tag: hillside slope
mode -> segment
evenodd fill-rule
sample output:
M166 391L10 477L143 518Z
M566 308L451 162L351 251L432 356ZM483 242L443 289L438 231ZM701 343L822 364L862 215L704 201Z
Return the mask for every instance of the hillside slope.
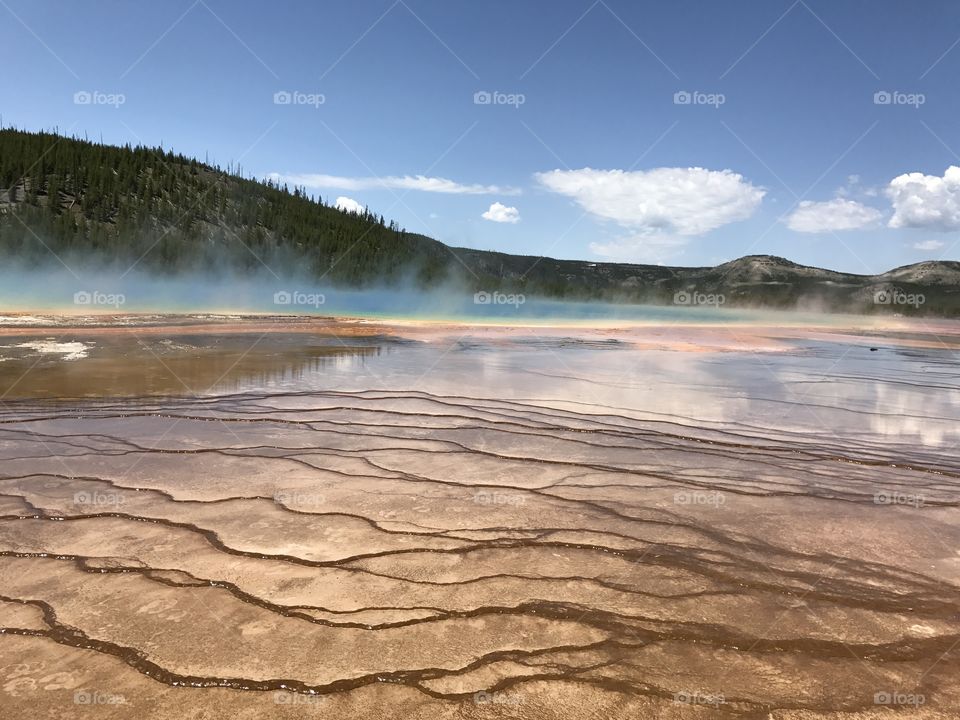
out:
M560 260L450 247L428 237L406 231L372 213L350 214L310 198L304 191L251 180L183 156L155 148L106 146L60 135L0 129L0 252L6 262L47 263L53 258L125 270L133 264L156 273L251 271L298 272L326 283L355 287L411 283L422 288L451 283L471 293L480 290L523 293L561 299L600 299L622 302L695 304L722 295L727 306L796 307L848 312L896 312L960 316L960 262L923 262L869 277L803 266L775 256L749 256L714 267L689 268Z

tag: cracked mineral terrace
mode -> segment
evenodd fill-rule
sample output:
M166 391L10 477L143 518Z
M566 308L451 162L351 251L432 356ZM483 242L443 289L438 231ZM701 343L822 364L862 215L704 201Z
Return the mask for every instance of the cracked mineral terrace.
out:
M945 322L926 329L757 326L682 328L482 327L264 318L151 318L92 322L36 319L0 330L0 717L71 718L684 718L960 718L960 461L960 378L957 328Z

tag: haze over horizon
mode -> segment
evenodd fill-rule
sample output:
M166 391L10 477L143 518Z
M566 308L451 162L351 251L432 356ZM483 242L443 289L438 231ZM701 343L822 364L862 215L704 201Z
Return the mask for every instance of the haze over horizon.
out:
M114 144L158 145L226 166L240 164L244 174L298 184L346 208L367 206L408 228L451 245L560 258L705 266L752 254L776 254L804 264L866 275L925 260L956 259L960 215L960 138L953 122L959 101L950 84L960 62L960 7L944 3L925 16L891 0L743 2L737 11L685 2L641 7L619 0L558 0L547 14L534 4L446 4L422 0L372 0L363 4L259 7L200 0L135 7L119 3L80 7L8 0L0 1L0 41L20 63L0 76L2 122L29 130L52 129Z

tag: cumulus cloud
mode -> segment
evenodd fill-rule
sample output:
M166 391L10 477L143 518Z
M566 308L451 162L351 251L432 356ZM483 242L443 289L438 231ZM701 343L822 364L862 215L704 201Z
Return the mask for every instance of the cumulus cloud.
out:
M509 223L513 224L519 222L520 216L518 209L515 207L509 207L495 201L480 217L490 221L500 223Z
M886 190L895 212L888 223L890 228L923 228L944 231L960 230L960 167L949 166L942 177L915 172L901 175L891 180Z
M729 170L715 171L697 167L685 168L658 168L645 171L599 170L588 168L567 171L557 170L536 174L537 181L547 189L571 198L589 213L641 232L653 232L687 237L700 235L727 224L750 217L757 208L765 194L765 190L754 186L740 175Z
M347 212L360 214L364 212L365 208L360 203L353 199L345 196L339 196L335 202L335 207L339 209Z
M912 245L913 249L924 251L935 251L944 247L945 243L938 240L928 240L926 241L917 242Z
M818 233L862 229L877 223L883 215L879 210L852 200L838 198L833 200L820 202L806 201L800 202L796 209L787 217L786 224L792 230L804 233Z
M347 177L322 174L291 174L269 173L268 178L276 182L316 189L326 189L333 188L356 191L385 189L394 190L411 190L449 194L486 194L517 195L521 193L518 189L493 185L463 184L445 178L416 175L377 177Z

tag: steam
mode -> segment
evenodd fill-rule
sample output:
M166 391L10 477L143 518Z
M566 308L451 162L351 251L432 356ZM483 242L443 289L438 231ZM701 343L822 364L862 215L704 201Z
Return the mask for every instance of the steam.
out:
M138 269L119 271L79 266L14 264L0 268L0 313L30 313L83 316L137 314L260 314L487 321L497 323L550 321L666 321L671 323L716 321L717 310L593 302L576 302L540 299L492 288L475 291L456 281L423 291L411 279L396 285L358 289L346 288L294 273L278 274L265 269L251 273L231 272L212 273L190 272L167 276ZM727 320L740 311L720 311ZM4 325L17 321L13 318L3 318Z
M11 313L81 316L141 314L241 314L346 317L510 324L647 324L800 323L812 318L823 324L823 314L854 307L838 308L836 298L809 289L790 306L771 309L759 294L751 305L743 294L736 298L736 308L721 293L705 295L718 301L704 305L689 299L704 294L685 290L663 298L663 288L645 288L627 283L618 291L607 291L607 301L551 300L525 295L515 286L483 287L465 272L424 290L415 270L391 282L355 289L293 269L296 264L278 262L248 270L224 264L219 271L196 270L161 273L144 266L106 265L79 255L39 262L21 258L0 267L0 316L0 325L29 324L29 320Z

